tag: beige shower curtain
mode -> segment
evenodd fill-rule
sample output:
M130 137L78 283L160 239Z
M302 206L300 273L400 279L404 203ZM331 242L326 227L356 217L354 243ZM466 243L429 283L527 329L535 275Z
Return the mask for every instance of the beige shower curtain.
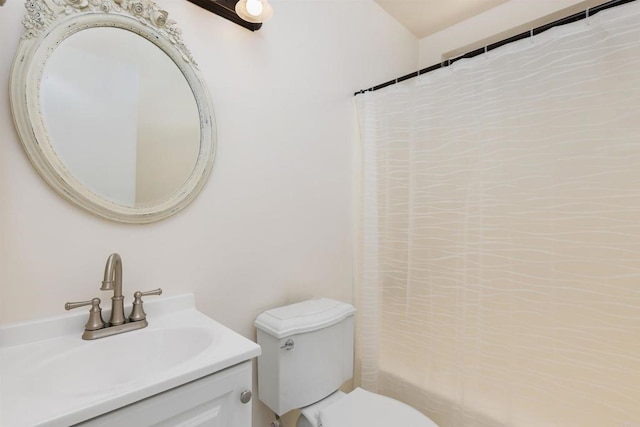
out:
M640 2L636 1L518 42L388 88L356 96L361 128L361 196L358 259L357 379L364 388L395 397L423 411L443 427L640 427Z

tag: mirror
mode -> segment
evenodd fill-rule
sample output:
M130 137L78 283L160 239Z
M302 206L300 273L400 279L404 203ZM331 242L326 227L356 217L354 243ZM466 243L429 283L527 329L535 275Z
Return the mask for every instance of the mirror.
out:
M130 32L115 28L100 27L86 29L67 38L54 50L44 67L40 91L42 116L53 148L63 165L90 190L115 203L131 207L149 205L165 199L175 192L186 182L196 163L200 141L199 117L196 103L190 87L173 61L152 43Z
M12 69L11 100L15 124L28 157L41 176L61 195L77 205L105 218L123 222L144 223L163 219L185 207L202 188L210 172L214 155L214 123L210 99L203 80L173 21L151 1L130 0L30 0L26 2L25 32Z

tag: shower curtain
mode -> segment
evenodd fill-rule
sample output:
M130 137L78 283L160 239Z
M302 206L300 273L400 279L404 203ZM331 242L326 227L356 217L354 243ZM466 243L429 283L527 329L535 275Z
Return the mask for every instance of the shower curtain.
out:
M397 398L424 412L442 427L640 427L640 2L636 1L503 47L394 86L356 96L361 131L360 162L360 217L357 256L357 383L364 388Z

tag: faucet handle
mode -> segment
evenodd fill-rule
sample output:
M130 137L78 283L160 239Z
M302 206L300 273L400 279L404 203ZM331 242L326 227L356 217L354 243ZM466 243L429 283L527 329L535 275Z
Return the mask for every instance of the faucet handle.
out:
M91 305L91 309L89 311L89 319L85 326L85 330L90 331L101 329L105 327L105 324L102 318L100 304L101 300L98 298L94 298L90 301L72 302L67 302L65 305L65 310L69 311L69 310L89 305Z
M130 315L129 320L133 322L145 320L146 318L146 313L144 312L143 305L142 296L157 295L161 295L163 289L159 288L154 290L144 292L138 291L134 293L134 300L132 310Z

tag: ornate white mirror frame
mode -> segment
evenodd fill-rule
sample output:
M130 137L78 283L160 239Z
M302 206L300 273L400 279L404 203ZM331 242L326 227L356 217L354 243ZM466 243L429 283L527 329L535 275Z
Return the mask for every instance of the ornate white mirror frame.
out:
M215 124L210 96L204 81L189 51L183 43L180 30L173 20L168 19L168 13L149 0L26 0L25 31L19 45L11 73L10 94L14 122L26 153L36 170L58 194L87 211L114 221L132 223L146 223L161 220L181 210L192 201L203 187L212 168L215 151ZM48 59L56 48L67 38L83 30L96 27L107 27L123 29L143 37L158 47L173 61L184 76L193 93L199 114L200 132L200 146L193 170L182 186L167 198L141 206L127 206L116 203L92 191L68 170L55 152L45 125L42 111L40 87L44 69Z

